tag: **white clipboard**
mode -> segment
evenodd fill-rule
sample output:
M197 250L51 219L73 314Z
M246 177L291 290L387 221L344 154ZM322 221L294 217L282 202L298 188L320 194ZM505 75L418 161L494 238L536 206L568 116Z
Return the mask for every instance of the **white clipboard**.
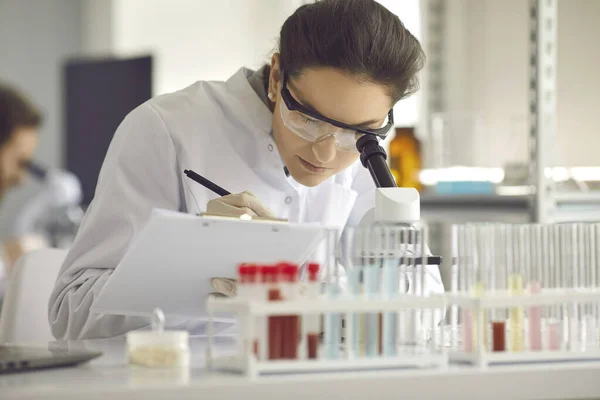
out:
M322 226L260 221L247 221L225 218L209 218L163 210L154 210L148 222L139 234L91 307L91 312L133 316L149 316L156 307L160 307L167 317L190 319L206 319L205 305L208 294L214 291L209 280L214 277L236 278L238 265L245 262L266 264L287 261L300 264L307 260L325 237L325 230Z

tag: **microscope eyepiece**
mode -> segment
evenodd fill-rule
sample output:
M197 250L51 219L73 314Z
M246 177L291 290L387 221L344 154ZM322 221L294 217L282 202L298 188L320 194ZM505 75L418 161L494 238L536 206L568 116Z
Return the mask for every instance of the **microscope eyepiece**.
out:
M380 146L377 137L374 135L366 134L357 140L357 149L360 153L360 159L363 166L368 169L377 187L397 187L396 182L386 162L387 156L384 149Z

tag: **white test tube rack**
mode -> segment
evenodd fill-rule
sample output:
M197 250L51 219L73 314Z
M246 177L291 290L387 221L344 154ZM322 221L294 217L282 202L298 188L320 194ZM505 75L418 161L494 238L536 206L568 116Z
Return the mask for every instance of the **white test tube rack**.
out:
M540 350L530 350L529 345L529 336L526 328L528 324L527 318L523 317L523 336L524 348L520 351L511 351L508 338L510 337L510 316L506 320L506 342L504 351L493 351L492 332L485 320L476 316L482 316L494 309L512 309L519 308L525 310L529 307L565 306L572 307L577 304L583 304L592 305L596 310L600 305L600 289L586 288L571 289L543 289L538 293L517 295L504 291L488 292L480 296L464 293L448 294L444 295L448 309L455 306L460 314L464 311L470 311L473 318L473 335L479 338L492 338L492 340L476 340L476 344L467 352L462 344L455 335L463 335L460 328L451 325L450 334L451 349L449 353L449 362L454 363L465 363L485 367L494 365L528 363L560 362L600 360L600 354L598 321L596 320L593 329L594 337L584 343L575 340L576 346L571 345L567 323L564 318L560 320L561 324L561 345L559 349L551 350L545 340ZM542 322L542 338L546 339L548 332L544 332L544 323Z
M403 310L431 310L431 321L425 325L434 332L434 309L443 314L444 298L440 296L427 297L408 295L400 295L393 298L378 298L360 299L341 296L335 299L306 299L294 301L250 301L232 298L211 298L206 302L209 315L208 328L207 367L211 369L238 372L253 378L260 375L332 371L331 372L404 368L442 367L448 364L447 348L435 339L442 336L431 334L430 340L417 345L410 353L397 351L395 356L358 356L353 353L352 347L344 344L353 343L353 330L347 328L352 325L355 313L394 313ZM238 319L245 319L243 338L255 338L258 329L256 322L258 316L264 322L270 316L283 316L296 315L300 317L302 339L307 337L306 325L304 321L306 316L339 313L345 318L344 343L339 343L343 348L338 358L330 359L324 354L315 359L307 359L306 340L300 340L298 355L298 359L274 360L255 356L253 346L245 346L242 355L236 350L223 354L217 354L213 339L213 313L234 313ZM267 337L259 337L259 348L266 346ZM441 325L435 328L443 331L444 327ZM237 341L242 337L238 334Z

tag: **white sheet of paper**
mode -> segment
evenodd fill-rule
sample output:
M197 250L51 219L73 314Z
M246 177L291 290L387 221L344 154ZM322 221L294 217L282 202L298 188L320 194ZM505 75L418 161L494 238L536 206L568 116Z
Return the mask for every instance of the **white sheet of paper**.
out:
M260 221L245 221L234 219L197 217L192 215L163 210L155 210L145 227L136 238L92 306L91 311L101 313L138 316L149 316L157 306L169 317L189 319L206 319L205 300L209 293L214 291L209 280L214 277L236 278L238 265L243 262L265 264L287 261L300 264L307 260L325 236L324 228L316 225L294 224Z

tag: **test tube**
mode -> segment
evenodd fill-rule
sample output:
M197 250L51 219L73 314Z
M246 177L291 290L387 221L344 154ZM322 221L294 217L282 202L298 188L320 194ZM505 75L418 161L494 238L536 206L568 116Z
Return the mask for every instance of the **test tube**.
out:
M470 292L471 272L472 270L471 266L472 258L471 253L470 238L471 240L470 226L462 226L462 240L459 241L459 250L461 253L462 262L461 260L461 288L463 293L466 294ZM473 341L474 337L473 332L473 310L467 307L463 307L461 314L463 338L463 350L466 352L473 352Z
M339 268L336 258L336 244L337 232L334 230L326 230L327 264L327 281L326 285L328 297L332 299L338 298L340 293ZM341 315L338 313L325 313L325 325L324 329L326 354L328 358L333 359L339 358L339 354L341 337Z
M347 273L348 287L348 294L350 298L355 299L360 298L361 292L361 281L362 269L357 261L360 259L362 242L360 238L362 237L360 228L353 229L345 229L344 234L341 239L342 245L346 255L345 265ZM359 313L349 312L346 319L346 344L348 358L353 358L359 355Z
M273 360L280 359L282 354L282 334L281 317L277 316L268 316L268 356L269 360ZM263 266L263 273L266 277L267 288L268 292L268 301L282 301L282 296L279 284L278 266Z
M400 259L399 270L399 296L406 296L408 291L408 275L407 266L408 248L407 244L408 236L408 230L404 227L398 227L397 232L399 237L397 246L399 259ZM405 349L406 339L408 335L407 332L407 310L403 308L397 311L397 346L401 346L404 351Z
M238 266L238 280L239 284L237 290L236 297L248 301L259 299L264 299L264 297L259 297L259 292L256 291L259 289L258 280L258 266L253 264L242 264ZM251 337L247 336L247 327L249 323L247 318L242 317L239 319L238 338L238 354L248 354L252 351L258 358L258 341L261 334L255 331ZM262 325L258 324L256 326L260 329Z
M549 261L549 278L550 286L554 292L562 291L561 270L562 260L561 237L561 226L556 224L549 227L549 233L550 253L551 257ZM563 309L563 305L553 305L551 308L550 318L547 324L548 340L548 348L552 351L558 351L562 349L564 334Z
M441 320L442 314L441 310L434 308L423 310L418 310L418 320L421 326L422 336L423 340L426 344L429 337L429 347L432 352L436 351L436 343L438 339L443 341L443 332L441 332L439 326L435 323L436 319ZM428 244L428 226L424 223L420 225L421 239L419 253L421 261L420 292L420 296L425 296L425 283L428 266L429 251Z
M382 270L382 283L384 290L384 296L389 299L393 299L397 297L399 289L399 265L398 250L399 232L397 228L388 228L385 231L387 247L386 257L384 258ZM383 332L382 354L387 357L391 357L396 356L397 351L396 347L397 335L397 315L393 312L388 312L383 314L383 324L382 328Z
M594 227L590 224L579 224L580 238L579 245L580 257L580 278L581 288L585 290L591 290L593 287L593 266L595 262L595 257L593 248L594 234ZM593 305L589 303L584 303L581 307L581 342L582 350L596 346L596 320L594 314Z
M541 291L541 266L542 238L542 229L540 225L533 225L530 230L531 246L531 262L529 266L529 294L538 296ZM529 349L533 351L542 351L541 307L537 304L528 308L529 336Z
M413 296L417 296L420 292L420 287L419 280L420 276L418 272L418 266L416 262L417 251L420 247L420 238L419 233L413 226L408 229L408 243L410 255L408 265L411 277L409 290ZM415 352L421 328L417 310L413 309L410 309L408 314L409 318L408 342L410 350Z
M592 241L592 250L593 258L591 272L592 289L596 292L599 288L600 272L599 270L600 266L600 224L593 224L592 227L593 236ZM600 305L597 301L594 305L594 316L596 320L594 335L596 346L600 345L598 341L600 337L598 334L598 324L600 321Z
M452 275L450 291L455 297L458 293L459 289L459 273L461 258L460 260L459 243L458 245L459 238L460 226L454 223L451 227L452 252L451 253L452 257L450 262L452 270ZM459 320L458 315L458 308L456 304L451 304L449 309L450 313L450 328L449 332L450 338L449 342L452 349L458 349L458 341L457 332Z
M497 250L494 255L494 264L491 287L490 288L492 291L503 290L507 287L507 277L506 270L507 258L509 254L509 241L507 240L508 230L508 225L500 224L494 228L494 246ZM492 350L495 352L502 352L506 350L506 309L493 309L492 322Z
M241 315L238 317L237 344L237 354L244 357L247 353L248 344L251 339L246 336L247 334L248 319L245 315ZM239 282L236 294L236 297L242 300L248 301L251 294L248 285L249 282L248 267L245 263L238 266L238 282Z
M281 316L282 332L282 358L287 359L297 359L298 355L299 322L300 323L298 315ZM282 265L283 271L283 282L282 286L284 290L284 297L286 301L296 301L299 295L298 290L298 266L290 263L285 263Z
M548 287L555 291L559 290L559 276L561 261L560 236L560 227L557 225L552 225L548 227L548 252L550 256L548 262ZM557 351L561 349L562 345L563 330L562 326L561 317L562 307L554 305L550 307L550 314L546 325L547 333L547 348L552 351Z
M381 242L381 227L375 226L372 230L370 239L375 239L370 241L368 252L369 261L364 269L364 286L367 299L375 299L379 293L379 277L380 269L378 264L381 259L381 255L379 245ZM379 354L379 313L375 313L371 312L366 315L366 356L373 357Z
M573 267L570 255L570 249L571 243L569 225L565 224L560 224L560 262L558 278L558 287L564 292L568 292L571 288L570 273ZM571 326L570 324L572 311L569 303L563 303L561 309L561 317L563 324L563 331L562 333L563 343L565 347L570 348L571 332Z
M552 257L552 249L550 241L550 225L544 223L541 227L541 253L540 257L541 269L540 267L541 275L541 292L548 292L550 285L550 261ZM550 322L551 314L551 306L545 305L542 309L541 317L542 323L542 347L544 350L548 349L549 344L547 340L548 324Z
M579 271L578 246L579 233L576 224L570 224L566 226L567 230L567 234L566 251L568 263L568 267L565 272L567 277L568 284L568 288L574 290L578 289L579 285ZM568 338L569 336L568 343L570 351L575 351L580 349L581 342L580 344L579 329L580 325L579 316L579 304L575 302L570 305L568 324L569 329Z
M417 273L417 293L414 294L420 296L425 296L425 286L424 286L427 269L427 254L428 250L427 245L427 227L423 222L415 226L415 233L417 237L414 249L415 257L415 269ZM425 310L419 308L414 309L416 325L416 337L418 343L424 343L427 339L428 333L426 329L427 325L424 321L430 321L435 312L433 309ZM420 258L420 265L417 261L417 258ZM429 332L430 336L434 334L434 332Z
M513 242L514 246L513 259L510 272L508 276L508 284L509 294L513 296L521 296L523 293L523 284L522 267L525 263L526 243L525 226L515 226L513 232ZM510 351L517 352L523 351L524 347L523 338L523 323L524 317L522 307L514 307L510 309L509 321L510 329Z
M359 342L359 321L360 313L349 313L347 324L348 327L346 339L348 344L349 357L351 358L360 355ZM362 268L356 266L353 268L348 270L348 290L351 297L356 299L360 297L361 293L361 282Z
M472 293L473 297L483 297L485 294L486 286L485 275L489 265L486 265L486 255L489 249L486 236L487 230L485 225L474 226L473 249L473 276ZM483 350L487 347L487 323L486 319L487 314L485 309L480 309L474 319L473 336L474 344L474 348L478 347Z
M589 224L588 227L588 290L592 292L596 289L596 265L597 261L596 254L596 224ZM597 331L599 322L596 313L596 308L594 303L590 303L588 306L588 313L589 317L587 334L588 344L594 348L598 348L598 338Z
M318 359L318 352L320 332L320 315L308 315L305 320L307 335L307 355L308 359ZM319 270L319 263L309 263L307 268L308 272L307 297L311 300L318 300L320 293Z
M361 269L360 294L361 298L367 298L366 287L366 270L371 264L373 260L370 253L371 245L370 239L372 234L372 227L366 227L360 231L362 235L360 242L361 244ZM366 356L366 347L368 338L367 331L367 313L358 313L358 356Z

